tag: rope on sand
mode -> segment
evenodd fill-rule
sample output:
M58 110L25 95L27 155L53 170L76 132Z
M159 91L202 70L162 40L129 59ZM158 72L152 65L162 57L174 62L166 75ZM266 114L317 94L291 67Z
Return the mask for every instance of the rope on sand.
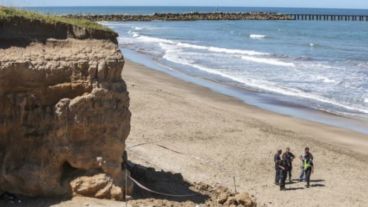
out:
M157 146L170 151L178 154L186 155L187 154L174 150L169 148L163 145L157 144L155 145Z
M129 149L140 146L144 145L153 144L161 148L172 152L178 154L185 156L187 156L199 161L202 165L206 166L211 165L211 166L215 166L215 168L219 169L224 172L228 172L229 169L227 169L223 167L217 163L209 160L205 160L199 157L187 154L170 148L160 144L157 144L159 141L155 142L148 142L142 143L132 146L126 149ZM236 186L235 176L233 176L234 190L236 194L237 191ZM134 179L130 177L133 181L133 182L135 181ZM185 197L185 196L181 196L181 197ZM136 184L140 187L137 183ZM187 196L187 197L191 197L189 196ZM144 187L143 184L142 186ZM160 193L155 193L158 194ZM160 195L162 195L161 193Z
M140 146L145 145L154 144L160 141L153 141L151 142L147 142L141 143L131 146L129 146L126 148L127 150L130 149Z
M193 197L198 195L195 194L181 194L183 195L172 194L164 193L153 190L147 187L140 183L136 180L130 176L129 177L136 185L142 189L152 193L164 196L173 197Z
M174 153L179 154L185 156L187 156L199 161L202 165L207 166L215 166L222 171L227 171L229 170L222 167L215 162L209 160L205 160L199 157L191 155L175 150L174 150L170 148L160 144L155 144L161 141L154 141L152 142L147 142L134 145L126 148L128 150L129 150L136 147L144 145L148 145L152 144L163 149L170 151Z

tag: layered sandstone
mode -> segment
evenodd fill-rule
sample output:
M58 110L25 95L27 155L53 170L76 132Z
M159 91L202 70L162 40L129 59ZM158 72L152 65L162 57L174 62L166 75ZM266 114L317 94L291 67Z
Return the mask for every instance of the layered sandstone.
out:
M48 37L41 42L34 41L34 31L28 39L27 32L31 30L31 25L25 28L18 24L5 23L9 25L6 32L0 32L0 67L0 192L3 191L30 196L70 195L74 194L106 198L121 199L124 192L123 184L128 182L128 188L131 186L121 168L122 156L125 149L125 142L130 130L130 123L129 98L126 86L121 77L124 61L115 39L87 36L78 39L74 36L56 36L57 39L49 38L47 31L43 37ZM25 32L20 35L19 30ZM38 25L36 29L43 26ZM8 34L19 34L13 36Z

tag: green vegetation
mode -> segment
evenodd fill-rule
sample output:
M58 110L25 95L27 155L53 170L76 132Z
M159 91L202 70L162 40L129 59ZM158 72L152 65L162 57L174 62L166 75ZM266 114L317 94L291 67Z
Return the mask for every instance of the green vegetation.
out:
M27 19L31 21L39 21L51 24L62 23L73 25L79 27L96 30L101 30L106 31L113 32L112 30L97 23L88 20L82 19L77 19L65 17L46 15L39 14L34 12L27 11L13 8L4 7L0 6L0 22L3 21L9 21L14 18L18 17Z

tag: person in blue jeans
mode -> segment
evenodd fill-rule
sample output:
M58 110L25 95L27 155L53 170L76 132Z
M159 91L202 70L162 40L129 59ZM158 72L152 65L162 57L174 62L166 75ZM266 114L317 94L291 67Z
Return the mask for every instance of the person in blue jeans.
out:
M274 155L275 171L275 184L278 185L280 184L281 176L281 174L280 167L279 167L281 163L281 158L282 150L277 150L276 154Z
M289 147L287 147L286 150L286 152L284 153L286 161L288 165L287 175L288 175L289 181L291 184L292 180L292 170L293 168L292 163L295 157L295 155L291 152Z
M288 161L288 157L287 152L285 152L282 157L282 159L278 167L279 167L280 185L280 189L281 191L286 189L285 186L287 177L289 170L289 166L290 168Z
M305 175L304 168L304 157L303 159L304 155L300 155L301 167L300 165L301 172L299 178L300 182L304 181L304 173Z

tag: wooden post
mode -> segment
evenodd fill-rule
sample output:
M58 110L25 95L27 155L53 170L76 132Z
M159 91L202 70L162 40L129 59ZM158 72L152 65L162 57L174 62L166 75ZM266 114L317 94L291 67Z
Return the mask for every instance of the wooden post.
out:
M127 192L128 188L127 190L127 183L128 175L128 171L126 167L125 168L125 190L124 194L125 206L128 207Z
M236 184L235 176L233 176L234 187L235 193L237 193Z

